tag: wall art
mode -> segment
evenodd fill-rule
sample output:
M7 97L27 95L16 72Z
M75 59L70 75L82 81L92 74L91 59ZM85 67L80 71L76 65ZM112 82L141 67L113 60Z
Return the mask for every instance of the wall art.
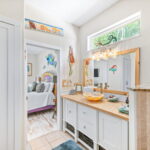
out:
M70 77L73 73L73 68L72 70L73 65L75 62L75 60L73 52L73 49L70 45L69 50L69 75Z
M56 35L63 36L64 35L64 31L63 28L58 27L50 25L36 21L29 19L25 18L25 28L28 29L33 30L40 31Z
M114 75L117 70L117 65L113 65L109 70L110 71L114 72L113 73Z
M46 56L47 64L50 65L51 65L55 67L57 66L57 61L55 61L55 57L51 54L48 54L47 58Z

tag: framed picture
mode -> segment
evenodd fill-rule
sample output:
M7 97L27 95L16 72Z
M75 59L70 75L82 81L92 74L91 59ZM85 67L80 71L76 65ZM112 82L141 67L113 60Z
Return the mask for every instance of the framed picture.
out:
M77 93L82 93L82 84L80 83L75 83L75 89Z
M27 74L28 76L32 76L32 63L28 63L27 66Z

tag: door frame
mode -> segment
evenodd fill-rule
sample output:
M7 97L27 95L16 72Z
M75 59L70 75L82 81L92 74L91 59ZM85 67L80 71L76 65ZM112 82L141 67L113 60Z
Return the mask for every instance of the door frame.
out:
M29 40L26 39L25 41L25 55L27 55L27 48L26 46L29 45L30 45L43 48L47 48L47 50L52 49L58 51L58 58L59 62L58 65L59 63L58 70L57 85L57 122L58 130L62 130L62 114L61 116L62 108L61 93L62 81L61 83L62 79L61 75L60 75L62 71L61 68L62 68L61 65L61 57L62 53L61 48L56 46L47 44L42 42L40 42ZM26 112L27 110L26 105L27 105L26 103L25 106ZM26 76L26 72L24 75ZM26 86L25 84L25 88L26 90ZM26 91L25 94L26 96ZM26 81L25 82L26 84Z
M15 84L11 83L11 85L9 86L13 87L14 95L13 99L14 103L14 107L8 105L8 110L14 111L12 112L10 117L14 118L14 125L10 124L8 124L8 138L9 136L8 143L8 150L18 150L22 149L24 150L25 146L24 135L24 130L23 132L24 127L24 123L23 125L24 119L24 96L24 80L23 71L24 61L23 56L24 58L23 51L23 29L21 23L18 22L12 19L2 16L0 16L0 22L10 25L12 25L14 29L14 55L12 55L13 64L10 65L15 69L10 72L14 78L13 79Z

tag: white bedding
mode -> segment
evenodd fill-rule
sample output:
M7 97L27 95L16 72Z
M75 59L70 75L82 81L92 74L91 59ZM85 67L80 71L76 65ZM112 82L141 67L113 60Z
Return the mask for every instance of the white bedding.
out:
M55 97L53 93L51 92L44 92L40 93L34 92L30 92L27 94L28 98L28 111L31 110L47 106L48 105L54 105L53 99L55 99Z

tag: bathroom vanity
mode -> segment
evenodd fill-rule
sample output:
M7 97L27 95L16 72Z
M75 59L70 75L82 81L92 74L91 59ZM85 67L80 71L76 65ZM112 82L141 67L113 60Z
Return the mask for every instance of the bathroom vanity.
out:
M86 99L83 95L64 95L62 96L63 102L63 130L71 134L74 138L76 142L79 142L89 149L100 150L128 150L128 135L129 129L128 124L129 116L125 114L119 112L118 109L120 107L125 103L121 102L113 103L105 99L101 101L97 102L91 102L87 100Z

